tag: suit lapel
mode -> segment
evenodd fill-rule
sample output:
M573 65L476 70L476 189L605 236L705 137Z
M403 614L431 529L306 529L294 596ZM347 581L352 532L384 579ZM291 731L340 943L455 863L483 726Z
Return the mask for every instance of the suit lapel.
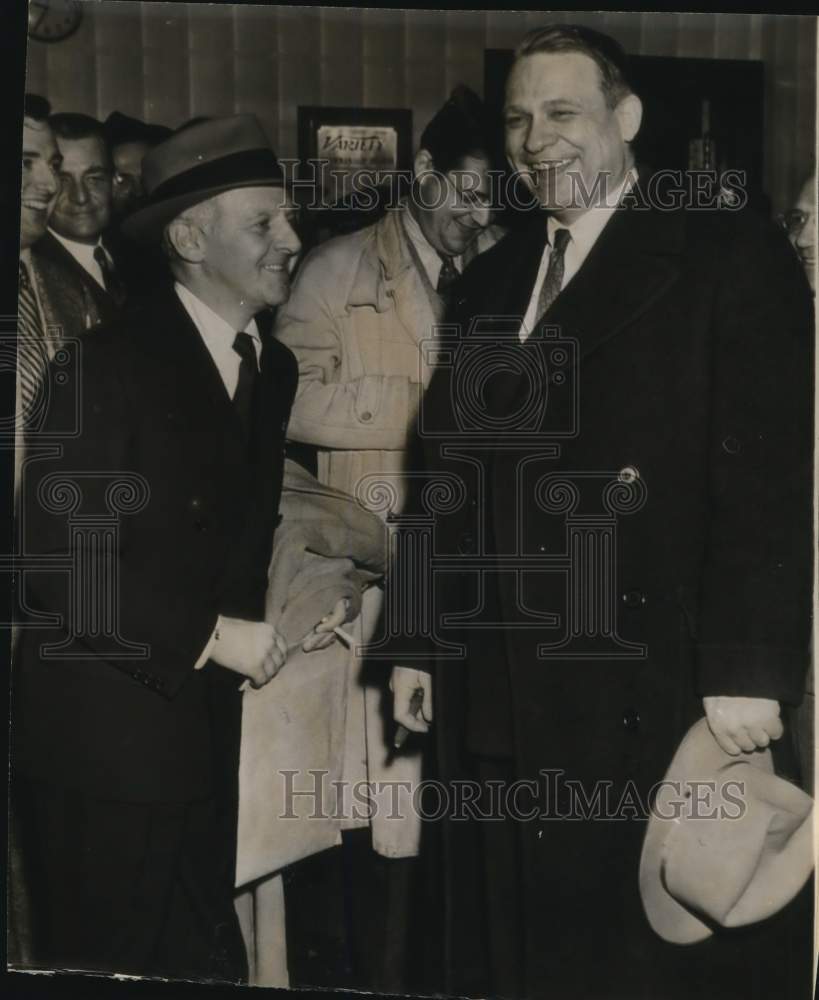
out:
M559 296L544 318L544 324L560 327L562 336L575 336L579 342L578 358L583 359L635 321L679 276L678 255L682 246L682 213L667 214L630 208L618 211L606 226L579 270Z
M199 331L172 287L165 291L157 304L158 325L155 334L161 342L160 350L170 353L172 370L178 373L176 393L193 415L206 413L208 426L217 426L238 443L246 441L240 418L226 389L220 373Z
M486 282L482 275L482 283L475 288L470 281L471 275L468 269L455 288L454 315L467 323L476 315L489 315L524 318L536 278L546 241L547 232L545 216L538 212L533 220L517 233L509 235L502 240L503 258L496 282ZM468 306L468 315L463 313L464 306Z
M92 278L64 246L49 232L36 244L36 254L41 263L44 278L48 288L48 296L57 314L61 312L71 317L75 328L83 329L111 319L116 313L115 303L105 290Z
M557 298L538 327L558 327L561 338L573 338L579 343L572 364L586 359L602 345L622 332L651 306L680 275L678 256L682 246L684 221L681 213L665 213L628 208L617 212L608 223L575 276ZM519 275L510 275L512 285L507 296L507 315L523 316L529 301L539 265L544 239L539 254L532 252L533 260L525 264L518 255L514 259L521 272L526 268L526 284ZM493 401L498 413L508 413L521 389L521 375L512 374L498 379ZM539 331L537 326L527 342L527 349L536 349Z

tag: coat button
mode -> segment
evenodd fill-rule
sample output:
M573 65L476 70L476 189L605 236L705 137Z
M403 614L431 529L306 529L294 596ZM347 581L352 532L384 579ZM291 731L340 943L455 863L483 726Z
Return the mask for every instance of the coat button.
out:
M642 592L638 590L629 590L621 595L621 598L624 605L629 608L639 608L645 605L646 601L646 595Z
M641 477L639 471L635 466L629 465L622 468L617 475L618 480L623 483L631 484Z
M193 497L190 501L190 508L194 510L199 510L202 506L202 500L198 497Z
M361 421L368 422L372 420L372 413L369 411L365 411L361 413Z
M628 708L624 710L622 720L624 728L630 732L634 732L638 730L640 725L640 716L638 711L633 708Z
M470 554L475 552L475 540L473 535L469 531L465 531L460 534L457 547L460 554Z
M725 452L729 454L737 454L741 449L741 444L734 436L727 436L722 443L722 447Z

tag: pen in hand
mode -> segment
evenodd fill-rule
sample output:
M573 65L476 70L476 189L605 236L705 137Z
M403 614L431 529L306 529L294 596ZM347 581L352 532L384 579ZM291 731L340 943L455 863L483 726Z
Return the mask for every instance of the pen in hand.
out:
M422 687L416 687L411 697L409 705L409 713L416 716L423 703L424 692ZM410 732L408 728L401 724L399 724L396 730L393 745L395 749L400 749L405 742Z

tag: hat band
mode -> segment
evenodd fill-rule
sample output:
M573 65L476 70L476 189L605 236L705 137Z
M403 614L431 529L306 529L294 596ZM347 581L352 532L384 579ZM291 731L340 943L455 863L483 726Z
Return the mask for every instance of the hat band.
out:
M151 194L150 200L154 203L208 189L256 181L262 186L266 184L284 184L284 176L275 154L270 149L260 148L236 152L203 164L199 164L168 179L157 186Z

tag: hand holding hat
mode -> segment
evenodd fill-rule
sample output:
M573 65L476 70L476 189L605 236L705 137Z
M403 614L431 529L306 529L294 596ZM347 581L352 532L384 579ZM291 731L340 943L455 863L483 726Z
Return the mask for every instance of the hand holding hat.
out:
M644 841L639 872L640 891L646 916L655 932L670 943L687 944L702 941L713 933L714 926L737 927L763 920L783 908L807 882L813 866L813 800L799 788L775 774L769 749L730 755L717 742L703 718L690 729L678 749L656 796Z
M752 752L758 748L766 748L772 740L780 739L784 731L780 716L780 706L776 700L764 698L712 696L702 699L711 732L723 750L733 756L744 752Z

